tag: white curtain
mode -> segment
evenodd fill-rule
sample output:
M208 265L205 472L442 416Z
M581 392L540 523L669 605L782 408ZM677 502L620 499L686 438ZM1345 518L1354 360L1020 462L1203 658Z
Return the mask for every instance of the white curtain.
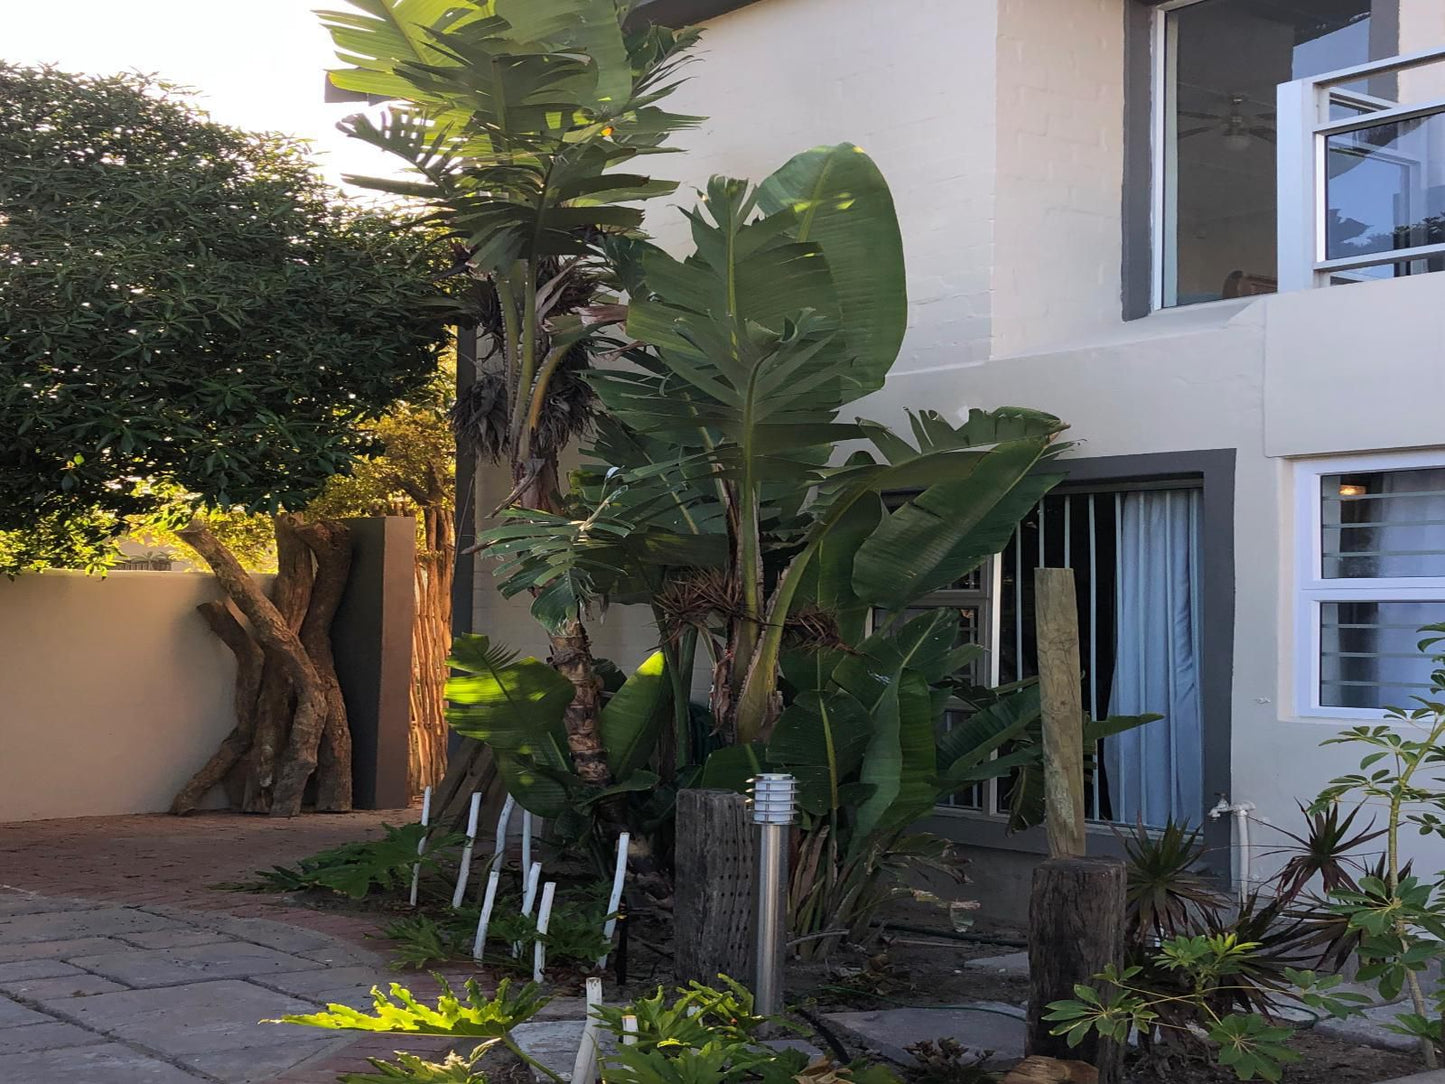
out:
M1117 532L1116 659L1108 710L1111 715L1159 714L1165 718L1105 740L1103 754L1114 820L1131 823L1142 817L1144 824L1157 827L1169 819L1198 824L1204 813L1202 774L1202 712L1198 663L1201 640L1199 546L1201 491L1193 489L1126 493L1118 498Z

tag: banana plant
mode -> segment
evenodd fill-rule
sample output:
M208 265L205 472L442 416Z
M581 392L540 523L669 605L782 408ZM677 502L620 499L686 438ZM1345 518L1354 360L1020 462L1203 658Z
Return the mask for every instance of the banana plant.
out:
M592 826L591 812L602 802L627 793L652 791L660 779L647 765L667 717L671 693L661 652L653 652L608 698L600 711L600 730L611 781L600 787L578 771L569 751L566 730L566 710L575 694L571 683L550 666L534 658L521 656L481 635L466 635L457 639L449 662L454 671L446 686L448 723L459 733L489 746L506 789L526 810L557 823L557 835L575 841L585 841Z
M697 32L625 23L631 6L611 0L349 0L349 8L321 13L342 65L329 76L338 87L388 101L379 119L357 114L341 124L348 134L400 158L410 168L408 179L348 177L348 181L411 200L454 242L455 273L474 279L480 327L490 347L455 415L461 437L507 468L512 491L502 502L555 513L562 507L557 456L592 421L596 400L578 375L596 357L618 349L617 310L604 284L612 275L606 245L640 230L644 202L676 188L637 169L637 161L664 150L668 137L701 119L667 112L660 104L676 86L678 69ZM574 685L565 732L576 770L593 785L606 785L609 772L598 733L599 683L585 629L576 615L546 624L555 663Z

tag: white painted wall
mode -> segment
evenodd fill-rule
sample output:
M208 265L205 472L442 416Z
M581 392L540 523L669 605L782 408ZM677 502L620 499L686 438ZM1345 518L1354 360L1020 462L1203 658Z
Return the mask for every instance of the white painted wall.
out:
M1174 310L1126 323L1120 316L1124 0L915 0L890 6L856 0L764 0L709 23L700 62L674 105L712 117L687 143L691 153L658 162L697 186L713 171L759 178L803 147L851 139L873 154L893 187L906 246L911 307L909 333L890 385L858 408L865 415L896 422L908 406L961 414L970 406L1028 405L1056 412L1070 422L1082 456L1236 448L1236 584L1232 732L1233 798L1257 803L1261 820L1297 827L1296 798L1311 798L1328 779L1353 767L1358 754L1318 744L1347 723L1299 718L1293 711L1291 456L1443 444L1440 403L1445 401L1445 274ZM1438 0L1407 0L1404 19L1417 48L1420 34L1445 36ZM1428 844L1419 852L1431 870L1445 864L1445 848ZM665 243L679 239L665 214L651 220ZM487 601L488 621L503 614Z
M164 811L181 785L204 763L233 726L234 658L195 611L197 604L221 596L211 577L187 572L116 572L103 579L70 572L50 572L0 582L0 821Z

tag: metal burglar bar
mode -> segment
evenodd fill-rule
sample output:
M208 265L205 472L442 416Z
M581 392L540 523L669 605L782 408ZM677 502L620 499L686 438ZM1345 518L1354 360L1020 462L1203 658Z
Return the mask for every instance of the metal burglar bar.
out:
M990 646L989 671L979 673L975 680L982 684L1007 684L1037 675L1032 574L1034 567L1068 567L1074 569L1079 592L1081 657L1085 664L1084 702L1093 718L1107 714L1115 658L1116 596L1120 522L1124 494L1130 491L1197 488L1200 483L1187 479L1056 490L1031 510L1001 554L962 590L931 598L918 607L945 605L957 607L968 619L961 625L970 640ZM943 807L986 815L1006 815L1014 780L1006 778L981 784L950 799ZM1112 820L1101 747L1095 750L1096 764L1085 812L1092 820ZM957 722L963 706L959 704L950 719Z

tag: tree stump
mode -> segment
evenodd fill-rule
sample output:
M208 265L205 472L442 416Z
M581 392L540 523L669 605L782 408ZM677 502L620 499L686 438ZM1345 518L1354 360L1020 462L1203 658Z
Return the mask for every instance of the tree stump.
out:
M752 985L754 968L755 882L757 841L744 796L731 790L683 789L677 794L675 861L675 955L678 980L714 983L721 973L748 985Z
M1099 1084L1118 1084L1121 1078L1122 1046L1091 1035L1081 1046L1070 1049L1064 1037L1050 1035L1051 1024L1042 1019L1050 1002L1075 998L1073 988L1076 983L1092 983L1094 976L1111 964L1123 963L1126 898L1125 864L1118 858L1066 858L1047 859L1034 870L1029 915L1030 997L1027 1020L1026 1054L1063 1059L1081 1059L1099 1069Z

